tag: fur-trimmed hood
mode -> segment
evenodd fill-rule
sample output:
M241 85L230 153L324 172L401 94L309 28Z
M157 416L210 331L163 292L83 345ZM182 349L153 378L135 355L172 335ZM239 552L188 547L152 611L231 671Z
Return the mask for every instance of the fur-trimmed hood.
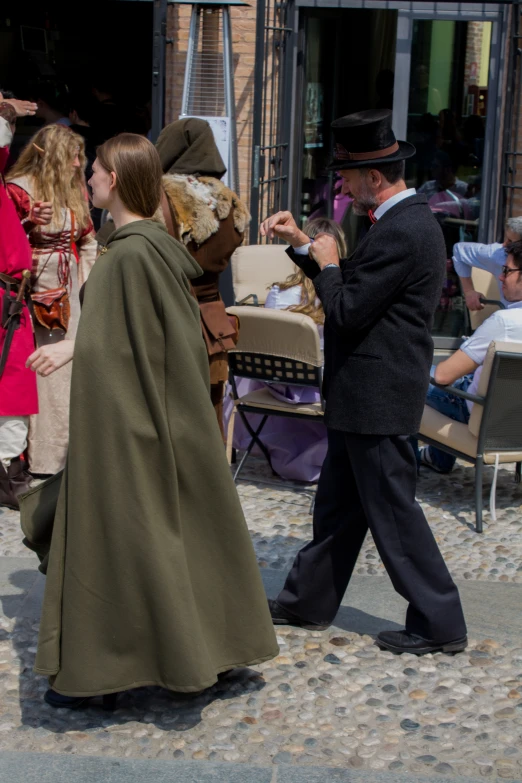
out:
M251 218L248 211L237 195L219 180L212 177L197 177L190 175L163 175L163 187L175 215L182 243L187 245L192 241L199 246L219 230L219 221L226 219L233 209L234 225L239 233L244 234Z

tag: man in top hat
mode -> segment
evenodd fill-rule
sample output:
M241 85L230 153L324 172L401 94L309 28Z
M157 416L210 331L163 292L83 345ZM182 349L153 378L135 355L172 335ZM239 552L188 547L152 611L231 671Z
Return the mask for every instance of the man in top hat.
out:
M390 110L360 112L336 120L332 126L336 143L334 160L330 168L342 174L344 192L352 197L357 214L369 214L373 225L349 258L339 259L334 239L321 234L312 242L300 231L289 212L280 212L264 221L261 227L262 236L283 238L291 244L288 253L313 281L325 313L325 348L324 391L329 444L316 495L313 540L298 553L281 593L270 604L273 622L321 630L332 623L348 584L368 528L395 588L409 603L404 630L381 632L376 639L381 647L400 653L458 652L467 646L466 627L457 588L452 580L423 513L415 499L416 459L408 437L418 431L428 386L433 347L430 331L445 272L446 254L442 232L428 206L426 197L405 186L404 161L416 153L412 144L394 139Z

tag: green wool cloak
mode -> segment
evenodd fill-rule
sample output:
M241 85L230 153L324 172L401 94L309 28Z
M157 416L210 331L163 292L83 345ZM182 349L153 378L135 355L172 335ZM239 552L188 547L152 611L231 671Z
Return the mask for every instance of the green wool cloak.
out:
M75 345L71 393L69 454L60 489L47 567L47 576L35 671L48 676L55 691L72 696L90 696L155 684L174 691L197 691L212 685L223 670L263 662L279 653L254 552L227 461L210 397L208 360L201 333L198 305L191 295L188 281L202 272L186 250L156 222L145 220L125 225L110 236L107 251L97 260L85 289L83 309ZM31 547L42 550L35 524L41 505L38 486L22 500L23 529Z

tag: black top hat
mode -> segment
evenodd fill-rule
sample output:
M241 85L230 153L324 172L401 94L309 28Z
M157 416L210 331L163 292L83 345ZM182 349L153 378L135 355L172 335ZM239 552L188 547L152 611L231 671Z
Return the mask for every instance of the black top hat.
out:
M334 161L328 166L328 170L338 170L358 168L367 168L371 166L399 161L412 157L416 152L415 146L405 141L397 141L391 127L392 111L385 110L370 110L354 113L338 119L333 122L331 126L335 138Z

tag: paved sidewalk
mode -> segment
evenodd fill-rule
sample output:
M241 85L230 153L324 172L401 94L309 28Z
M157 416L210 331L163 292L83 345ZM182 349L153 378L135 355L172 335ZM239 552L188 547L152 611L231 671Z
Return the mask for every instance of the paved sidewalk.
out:
M460 655L398 656L377 650L372 639L380 629L402 625L405 604L393 591L370 537L366 543L334 626L322 633L279 627L280 657L259 667L235 671L203 694L187 696L149 687L121 695L116 713L105 713L95 704L81 711L54 710L41 701L48 684L32 672L44 579L36 570L36 557L22 546L16 513L0 512L0 783L139 782L254 783L423 783L444 779L469 783L484 780L522 780L522 540L521 491L507 471L500 471L497 523L487 522L483 537L472 531L472 469L460 466L451 476L425 475L419 484L419 497L462 594L470 635L470 647ZM288 485L267 486L268 475L263 465L253 461L250 479L240 484L239 490L269 596L276 595L293 555L310 534L309 498Z
M326 767L309 767L305 770L285 765L264 767L245 764L206 763L200 762L164 762L131 759L118 761L96 757L49 756L45 754L13 753L0 753L0 779L6 783L93 783L175 783L304 783L393 783L418 783L417 776L339 770ZM484 778L453 778L453 783L483 783ZM423 783L440 783L441 776L423 778Z

